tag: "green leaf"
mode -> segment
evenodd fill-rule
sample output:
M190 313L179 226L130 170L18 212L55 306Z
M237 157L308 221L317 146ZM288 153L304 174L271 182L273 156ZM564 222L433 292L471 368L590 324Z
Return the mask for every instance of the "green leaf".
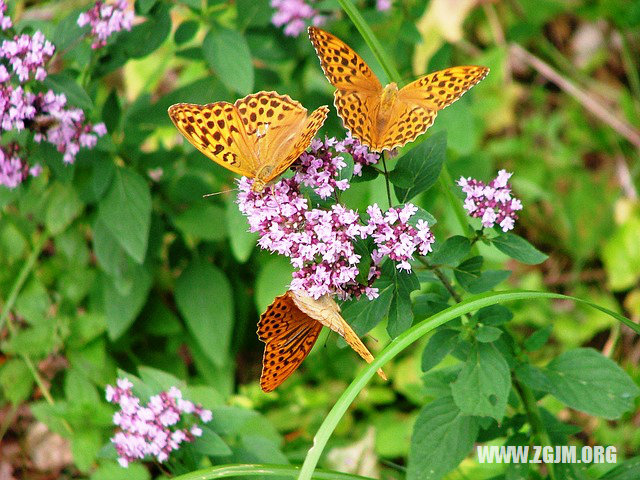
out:
M460 264L454 273L457 281L467 291L474 294L485 292L490 290L510 276L511 271L499 270L492 270L480 271L483 264L483 257L477 256L468 259Z
M204 455L217 456L226 456L233 453L229 447L219 435L209 428L205 426L206 427L202 427L202 436L195 439L193 446L194 450Z
M4 346L3 350L7 353L17 354L21 353L30 356L44 356L56 347L59 339L55 334L55 325L49 322L32 327L24 328L13 334Z
M181 45L187 42L193 38L196 34L198 30L199 26L199 22L192 20L188 20L181 23L176 30L174 34L174 40L177 45Z
M85 376L79 369L75 368L66 370L64 381L64 390L66 399L71 403L86 404L93 405L100 402L100 399L96 388Z
M499 422L504 417L511 383L510 371L507 362L494 345L487 343L477 343L473 347L457 379L451 386L453 398L462 412L468 415L493 417Z
M548 257L547 255L539 251L526 240L519 236L512 233L505 233L492 239L491 241L496 248L505 254L523 263L532 265L539 264L545 261Z
M551 393L557 398L571 408L608 419L620 418L622 414L634 408L634 399L640 394L640 390L626 372L615 363L595 350L587 348L579 348L564 353L552 360L545 369L545 374L551 384Z
M545 327L536 331L529 337L524 341L524 346L527 350L531 352L540 349L548 340L551 333L553 329L553 325L549 325Z
M136 3L137 6L140 14L148 14L151 9L157 2L157 0L137 0Z
M477 437L479 428L477 419L463 414L458 408L451 397L439 398L422 408L416 420L411 441L407 472L407 480L439 480L448 472L452 470L469 454Z
M496 304L481 309L474 315L476 323L485 325L498 326L509 322L513 317L513 313L506 307L502 305Z
M471 252L471 243L468 238L461 236L452 236L444 242L440 244L436 243L435 245L434 252L429 255L430 262L434 265L441 265L456 266Z
M637 480L638 472L640 469L640 456L636 456L625 461L608 472L601 477L600 480Z
M479 327L476 336L476 341L484 343L490 343L498 339L502 335L503 331L497 327L483 325Z
M57 94L65 94L68 104L75 106L84 110L92 111L94 107L92 100L76 80L64 74L60 73L61 74L49 74L43 82L44 86L51 89Z
M45 222L47 228L51 234L56 235L64 231L82 211L83 205L77 195L76 191L68 184L63 184L56 182L52 187L48 198Z
M20 359L14 358L6 361L0 368L0 385L3 397L10 401L14 405L18 405L26 400L31 394L33 386L33 377L26 364Z
M90 480L151 480L151 475L145 466L139 463L131 463L126 469L121 467L117 462L109 462L107 463L101 463L99 467L91 474Z
M386 316L389 311L394 292L394 283L389 283L384 286L379 288L379 296L371 301L365 296L342 303L342 315L359 335L363 335L373 328ZM374 283L374 287L378 287L378 283Z
M423 352L421 366L423 373L428 371L440 363L453 349L457 341L458 333L457 331L450 329L439 329L430 338Z
M387 330L391 338L394 338L411 326L413 319L412 303L410 296L411 292L420 288L420 284L414 272L399 271L393 261L386 261L382 268L383 276L385 275L385 269L390 272L386 274L391 278L393 286L393 293L389 309Z
M187 326L209 359L215 364L219 366L223 365L227 357L234 321L232 294L231 287L224 273L215 267L198 261L193 261L183 272L176 282L175 295L177 306L186 321Z
M213 241L219 241L226 237L226 230L224 220L224 212L222 208L207 202L196 202L184 211L172 217L172 220L176 227L185 235L191 235L202 240Z
M158 393L161 391L167 391L172 387L176 387L182 390L185 388L186 384L184 381L179 379L173 375L164 371L150 367L144 366L139 366L138 371L140 378L148 388L149 387L153 392Z
M151 215L151 197L149 187L143 177L128 169L117 169L110 188L105 197L99 202L99 217L120 244L134 260L140 264L144 261L147 247Z
M128 280L130 288L125 292L118 288L110 278L103 276L104 302L108 334L110 339L114 340L120 337L132 324L141 310L145 303L152 284L152 276L143 266L137 266L129 272Z
M264 312L268 306L274 301L275 297L284 294L287 290L287 286L291 281L293 268L287 260L281 256L276 256L265 263L257 274L255 289L256 290L255 297L256 306L258 313Z
M414 148L400 159L389 177L394 186L395 193L400 202L403 203L432 187L438 179L446 154L446 133L442 132L433 135L425 140L418 146Z
M239 263L245 263L250 257L256 244L258 237L258 233L250 233L246 218L239 210L237 205L231 196L226 202L225 218L231 250L234 257Z
M602 258L607 274L609 286L613 290L625 290L635 285L640 277L640 248L638 248L638 238L640 238L640 218L633 216L615 230L606 241L602 253Z
M228 89L243 95L247 95L253 91L254 75L251 53L245 38L239 31L226 29L216 29L209 32L204 39L202 49L204 56L209 65Z
M409 219L407 223L411 226L416 227L419 221L422 220L428 224L430 228L437 223L437 221L434 216L422 208L414 205L417 209L416 213ZM395 208L401 208L405 205L401 204Z
M130 32L121 32L118 44L124 48L126 56L133 58L139 58L147 55L160 47L171 32L172 22L169 14L170 6L163 4L158 7L147 17L145 22L135 25Z
M101 432L96 429L87 429L85 430L75 431L71 439L71 448L75 465L80 471L85 472L89 471L93 465L95 459L102 446Z

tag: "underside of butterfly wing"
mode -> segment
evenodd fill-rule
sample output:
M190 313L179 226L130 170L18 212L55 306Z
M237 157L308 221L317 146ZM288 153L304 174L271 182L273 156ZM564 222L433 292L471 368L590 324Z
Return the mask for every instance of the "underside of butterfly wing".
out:
M266 344L263 357L263 366L260 384L263 391L268 392L272 391L287 379L298 367L312 349L322 328L322 324L303 313L295 304L288 291L286 294L277 297L262 315L258 324L258 338Z
M381 130L375 142L371 144L370 150L379 152L401 147L414 140L428 129L433 123L437 114L436 110L427 109L415 103L411 103L404 101L398 99L390 109L387 120L382 123L380 116L378 118L378 128Z
M356 138L369 147L373 147L378 141L376 132L375 123L379 108L380 100L379 96L374 96L365 92L361 92L342 90L336 90L334 94L334 104L343 122L344 127Z
M196 148L210 159L233 172L250 177L254 177L257 164L257 159L245 131L241 118L234 106L226 102L218 102L205 105L183 103L172 105L168 110L169 115L174 124L187 140Z
M373 356L350 326L340 314L340 307L328 294L316 299L298 291L290 291L289 294L296 306L305 314L342 336L351 347L357 353L369 364L374 360ZM380 377L387 381L387 378L381 368L377 372Z

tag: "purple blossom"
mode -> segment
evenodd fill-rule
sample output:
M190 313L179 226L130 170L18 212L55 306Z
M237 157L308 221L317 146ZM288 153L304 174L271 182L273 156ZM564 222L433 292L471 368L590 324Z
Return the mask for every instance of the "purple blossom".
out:
M64 94L57 95L50 90L45 94L39 94L35 102L37 112L53 123L43 132L36 132L33 139L37 142L46 141L54 145L63 156L63 162L72 164L81 147L92 149L96 144L98 138L106 134L106 126L102 123L94 124L86 123L83 110L76 108L68 108L66 104L67 100Z
M325 138L324 142L318 139L314 139L311 143L310 148L310 152L305 152L299 157L296 177L296 181L312 188L321 198L325 199L331 195L337 189L345 192L349 187L349 179L336 180L336 178L339 173L346 165L343 158L335 153L344 150L343 142L339 142L334 138Z
M392 4L392 0L376 0L376 9L379 11L387 11L391 8Z
M419 209L412 204L407 204L400 208L390 208L384 215L378 205L368 206L367 212L370 218L368 225L369 232L375 243L376 247L372 253L372 259L375 264L380 264L383 257L387 256L392 260L396 261L398 270L412 271L409 261L417 250L420 255L426 255L431 252L435 237L431 232L427 223L423 219L418 220L415 227L408 222Z
M7 30L7 29L12 27L12 21L10 17L5 15L7 8L6 2L4 0L0 0L0 30Z
M30 168L28 164L18 155L19 151L19 146L13 143L6 147L0 147L0 184L12 189L19 185L29 176L38 176L41 171L40 165L36 165Z
M182 398L182 393L176 386L151 397L145 406L141 405L140 399L132 393L133 384L127 378L119 378L116 383L116 388L110 385L106 386L106 398L108 402L120 405L120 410L113 415L113 422L119 428L111 440L114 444L119 457L118 461L122 467L127 467L130 462L147 457L153 457L161 463L167 460L172 451L177 450L182 443L191 442L203 432L194 420L197 418L206 424L212 417L211 411ZM183 414L192 415L188 422Z
M352 157L354 161L354 167L353 174L357 176L361 176L363 166L372 165L376 164L380 160L380 155L374 152L370 152L368 148L360 143L359 140L353 137L349 133L346 139L342 140L341 145L336 146L336 151L341 151L337 148L343 148L345 152L349 153Z
M15 130L20 131L25 128L25 123L34 118L36 114L36 110L33 104L36 98L34 94L26 91L20 86L15 87L5 82L0 83L0 126L3 131ZM0 65L0 78L5 78L5 74L8 75L4 66Z
M483 227L490 228L498 224L505 233L514 228L514 222L518 217L515 212L523 208L521 201L511 195L511 188L508 181L512 174L500 169L497 177L487 185L483 182L475 179L461 177L457 182L466 196L464 207L472 218L481 218Z
M134 13L128 9L127 0L117 0L113 3L107 3L102 0L97 0L90 10L79 15L77 22L80 27L87 25L91 25L91 34L93 38L92 48L95 49L105 46L109 37L113 34L122 30L131 30Z
M286 25L284 31L285 35L296 37L306 30L308 19L315 26L320 26L325 23L326 17L322 15L308 3L303 0L271 0L271 6L277 9L276 13L272 16L272 22L277 28Z
M44 67L48 60L53 56L55 49L52 43L48 41L40 31L36 31L33 36L25 34L19 36L15 36L13 40L4 40L0 48L0 55L8 60L19 80L23 83L29 80L30 74L34 73L34 79L41 81L46 78L47 73Z

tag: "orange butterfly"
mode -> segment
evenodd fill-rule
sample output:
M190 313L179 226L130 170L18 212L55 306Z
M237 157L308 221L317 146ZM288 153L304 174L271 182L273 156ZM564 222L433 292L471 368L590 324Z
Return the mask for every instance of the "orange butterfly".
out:
M262 91L237 100L234 104L219 102L203 105L183 103L172 105L168 110L169 116L177 128L191 144L213 161L233 172L255 179L252 189L259 193L270 182L286 171L289 167L307 148L326 119L328 109L325 105L317 109L308 117L306 108L286 95Z
M360 339L340 314L340 308L328 294L317 300L300 292L290 291L280 296L276 297L274 301L261 316L257 331L259 339L265 343L262 373L260 383L263 392L269 392L275 389L296 370L315 344L323 325L341 335L352 348L369 364L375 359ZM384 380L388 379L380 368L377 372Z
M380 152L402 146L414 140L432 125L438 112L458 99L468 90L488 74L489 68L478 66L460 66L446 69L424 76L400 89L392 82L383 88L379 80L359 55L350 47L332 34L312 26L308 31L326 77L336 89L334 104L345 126L352 134L373 151Z

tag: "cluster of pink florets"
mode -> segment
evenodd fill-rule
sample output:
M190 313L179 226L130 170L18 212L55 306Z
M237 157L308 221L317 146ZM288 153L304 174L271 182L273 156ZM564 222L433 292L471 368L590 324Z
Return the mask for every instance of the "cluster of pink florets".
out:
M369 222L363 224L358 213L339 204L332 205L330 209L312 208L300 189L302 185L312 188L321 198L326 198L336 190L346 190L350 187L348 179L336 180L346 164L340 154L346 152L352 155L355 164L360 166L374 163L380 158L351 138L340 142L332 138L313 141L310 151L302 155L294 177L281 180L258 193L252 191L253 180L244 178L239 181L238 205L242 213L247 216L251 231L260 233L258 243L261 248L287 256L295 269L290 286L292 290L301 290L317 299L326 294L335 295L342 299L357 297L363 294L372 299L378 296L377 289L371 286L380 275L380 266L385 256L397 262L398 269L411 270L410 260L416 251L423 255L429 252L434 239L425 221L418 221L415 227L408 223L418 209L411 204L383 213L376 204L368 208ZM376 246L369 269L364 277L359 270L361 255L356 253L355 242L369 238L373 239Z
M151 397L145 406L141 405L140 399L132 393L133 384L127 379L119 378L115 387L109 385L106 389L106 400L119 405L120 410L114 414L113 421L119 428L112 440L119 457L118 461L125 468L130 462L147 457L154 457L159 463L167 460L171 452L180 448L181 444L191 442L202 434L202 430L196 422L196 418L205 423L210 421L212 417L211 411L182 398L182 393L176 386ZM185 414L190 415L190 419L183 418Z
M379 264L385 255L396 262L399 270L411 271L410 261L417 250L420 255L426 255L432 251L432 245L436 240L430 229L428 223L422 219L418 220L414 226L409 222L419 209L411 204L406 204L401 208L391 208L384 214L377 204L368 207L370 234L374 241L376 246L372 253L372 259L374 263Z
M44 36L41 32L37 31L32 35L24 34L3 41L0 47L0 59L4 59L11 68L10 72L4 64L0 64L0 132L33 130L35 142L49 141L63 156L65 163L73 163L80 148L94 148L99 137L106 134L106 128L103 123L93 124L87 122L82 109L69 107L64 94L57 94L51 90L34 94L32 90L41 90L39 83L47 77L46 65L55 52L55 47ZM3 149L3 153L0 157L0 184L13 189L27 178L28 174L37 175L41 170L38 165L29 168L27 161L19 157L19 149L14 145ZM5 29L11 27L11 19L5 16L6 6L5 2L0 2L0 28Z
M488 184L475 179L461 177L458 182L466 196L464 207L472 218L481 218L483 227L490 228L497 224L505 232L514 228L514 222L518 217L515 212L523 208L521 201L511 195L511 188L507 181L513 174L500 169L497 177Z
M12 21L10 17L5 15L7 8L6 2L4 0L0 0L0 30L4 31L12 27Z
M93 7L79 16L77 22L80 27L87 25L91 25L91 34L93 38L92 48L95 49L105 46L109 37L114 34L122 30L131 30L134 14L132 10L128 9L127 0L117 0L111 4L101 0L97 0Z
M277 27L285 26L284 31L285 35L296 37L306 30L309 23L315 26L320 26L324 24L327 17L319 13L310 3L316 3L312 0L309 4L304 0L271 0L271 6L276 9L276 13L272 16L272 23Z

